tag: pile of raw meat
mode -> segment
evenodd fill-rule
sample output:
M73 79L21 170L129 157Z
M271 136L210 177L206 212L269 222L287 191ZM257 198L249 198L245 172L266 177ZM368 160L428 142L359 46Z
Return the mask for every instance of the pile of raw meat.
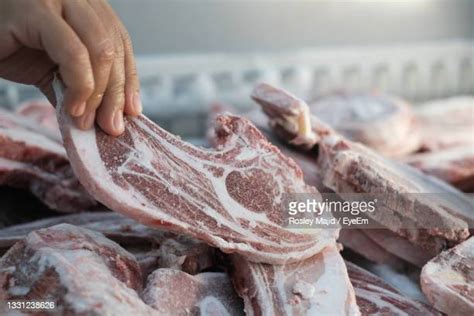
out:
M0 226L0 300L55 302L55 311L35 309L35 313L80 315L474 315L474 238L469 238L474 228L474 206L465 192L474 191L474 99L466 97L428 104L416 108L398 99L372 94L333 94L307 103L285 91L265 84L256 85L251 97L260 106L250 113L236 113L231 106L216 104L210 114L209 148L197 147L164 130L144 116L127 118L125 133L117 138L106 135L98 128L86 131L77 129L61 105L61 89L57 87L58 108L37 101L24 104L16 112L1 110L0 115ZM288 229L285 224L285 195L301 193L320 199L327 192L343 201L351 193L377 194L392 193L399 197L396 201L385 199L371 216L378 228L346 228ZM18 220L16 205L36 208ZM19 312L2 303L0 313L15 315Z

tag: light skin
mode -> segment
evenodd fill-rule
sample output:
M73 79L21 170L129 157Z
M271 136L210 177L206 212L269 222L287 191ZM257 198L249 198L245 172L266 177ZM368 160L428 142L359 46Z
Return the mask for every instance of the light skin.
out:
M123 115L139 115L142 109L138 80L131 41L126 29L106 0L0 0L0 77L19 83L34 85L40 89L54 105L56 100L52 89L52 82L55 73L59 73L66 87L64 105L80 129L89 129L96 123L107 133L113 136L119 136L124 130Z

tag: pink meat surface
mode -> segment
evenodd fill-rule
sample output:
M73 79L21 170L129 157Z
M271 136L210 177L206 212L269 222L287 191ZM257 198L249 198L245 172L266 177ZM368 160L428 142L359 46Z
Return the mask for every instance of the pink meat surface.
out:
M58 111L60 128L73 169L81 182L96 199L110 208L149 226L166 228L174 231L191 235L229 253L235 252L243 254L253 261L279 264L296 261L310 257L335 240L338 230L326 229L318 230L311 233L284 229L283 196L289 193L310 193L320 199L319 192L314 188L304 184L302 172L294 162L281 154L277 148L269 143L249 121L235 116L219 116L216 121L217 148L213 150L196 147L167 132L143 116L125 119L125 133L117 138L107 135L97 128L84 132L76 128L59 104Z
M354 229L341 229L340 235L338 241L343 244L345 248L347 248L363 257L364 258L375 263L386 264L392 267L399 267L404 266L404 261L396 255L389 252L376 242L370 238L366 235L364 230L360 229L352 228Z
M238 255L231 255L231 264L233 268L231 275L237 293L244 299L246 315L360 315L359 310L357 306L353 288L349 280L345 264L336 246L332 244L318 254L308 259L295 263L283 265L273 265L253 263Z
M436 249L431 249L429 250L423 249L387 229L365 229L363 232L367 237L386 251L409 263L418 267L421 267L432 258L437 255ZM381 264L385 262L377 262Z
M61 136L59 131L59 127L56 116L56 112L54 108L48 101L42 100L32 100L21 104L16 110L16 113L29 118L38 123L43 127L49 130L56 135L57 140L61 140Z
M415 115L410 105L402 100L391 96L373 93L336 93L320 97L309 104L310 112L332 127L350 140L362 143L380 153L387 156L400 156L417 150L420 146L420 134Z
M51 132L39 126L33 121L11 112L0 110L0 184L29 190L45 204L52 209L62 212L74 212L97 208L98 204L82 187L73 174L67 158L65 149Z
M423 269L421 275L421 286L424 293L433 306L445 313L449 315L474 315L474 237L472 237L455 247L444 252L426 264Z
M471 202L458 190L432 177L424 175L414 168L385 158L361 144L352 142L339 134L317 117L309 114L308 106L301 100L283 90L262 83L254 89L252 96L268 116L274 131L289 143L305 149L318 147L318 163L321 177L324 185L345 199L345 195L352 199L354 194L364 194L365 198L378 196L377 211L366 215L379 224L423 249L440 252L448 245L457 244L469 236L468 227L474 227L474 215Z
M156 309L160 315L233 315L244 315L242 302L233 289L230 279L225 273L209 272L198 274L193 276L181 271L172 269L158 269L148 277L147 285L142 297L146 303Z
M362 315L385 315L389 316L402 315L418 316L441 315L438 311L425 304L404 296L397 290L375 275L364 269L359 267L352 263L346 262L347 267L350 280L354 288L357 302Z
M154 314L153 309L145 304L140 298L138 294L142 286L142 281L140 269L134 257L115 243L107 239L101 234L67 224L63 224L33 232L9 250L0 260L0 300L51 301L55 303L54 313L65 315L100 315L105 314L150 315Z
M427 152L420 153L408 156L403 161L422 171L422 172L439 178L466 192L474 192L474 142L471 144L467 144L463 146L453 147ZM474 138L474 133L472 137Z
M446 99L442 99L429 102L415 107L417 116L419 121L422 132L422 147L428 151L434 151L451 147L466 146L464 145L474 146L474 97L470 96L462 96Z

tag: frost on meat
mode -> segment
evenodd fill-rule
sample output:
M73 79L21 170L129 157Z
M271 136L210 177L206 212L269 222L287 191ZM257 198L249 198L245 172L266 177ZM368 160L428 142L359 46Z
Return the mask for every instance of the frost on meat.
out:
M230 279L225 273L209 272L198 274L193 276L181 271L172 269L158 269L149 276L147 284L142 296L145 302L157 310L161 315L244 315L242 302L233 289Z
M39 126L35 122L14 113L0 110L0 185L7 185L24 189L28 189L45 204L52 209L63 212L76 212L96 208L99 204L86 193L73 174L64 149L60 141L55 138L53 133Z
M404 315L417 316L440 315L442 314L425 304L404 296L397 290L375 275L361 268L350 262L346 262L349 277L355 291L356 299L362 315Z
M402 160L425 173L441 179L466 192L474 192L474 140L473 143L461 146L442 149L429 152L418 153L413 155L408 156ZM474 139L474 130L472 136Z
M151 228L140 224L133 220L116 213L108 212L92 212L60 216L0 229L0 248L9 247L23 238L32 231L49 227L62 223L74 225L101 233L124 246L130 252L135 255L144 272L150 272L158 268L171 268L183 270L191 274L195 274L213 265L214 261L215 250L206 244L185 236L166 231Z
M349 280L345 264L335 245L331 245L318 254L308 259L295 263L283 265L273 265L253 263L238 255L231 255L232 272L231 277L237 292L244 300L246 315L358 315L359 311L356 302L353 288Z
M267 115L275 131L289 142L307 148L318 146L318 163L324 185L344 198L345 194L363 193L368 196L379 195L382 199L377 212L366 214L379 224L424 249L439 252L447 246L456 244L469 237L468 227L474 227L474 216L471 203L463 194L454 188L434 178L425 175L413 168L385 158L364 146L350 141L341 136L331 128L314 116L304 119L300 116L308 115L307 104L283 90L264 85L258 85L253 93L253 98L260 104ZM303 123L311 126L300 127Z
M91 315L110 314L149 315L153 313L152 308L146 305L139 297L137 291L141 290L142 280L139 266L135 259L127 252L115 243L107 239L101 234L67 224L63 224L33 232L9 250L0 261L0 300L54 301L56 307L54 312L60 314L84 314Z
M421 275L421 286L424 293L433 306L445 313L449 315L474 315L474 237L471 238L453 248L443 252L424 266Z
M336 93L323 96L309 103L310 112L332 127L350 140L362 143L378 152L387 156L400 156L417 150L420 145L420 133L417 124L415 115L409 104L399 99L385 95L373 93Z
M125 132L118 138L108 136L99 129L83 131L76 128L59 104L59 124L73 169L81 182L95 198L110 208L133 218L146 225L166 228L174 231L192 235L228 253L237 252L246 255L251 261L274 263L292 262L310 257L334 241L338 231L325 229L309 233L291 231L283 227L282 197L284 193L311 193L320 198L318 191L304 183L301 171L293 161L283 156L277 148L270 144L256 128L246 120L235 116L219 116L216 121L217 149L213 150L196 147L167 132L143 116L125 119Z

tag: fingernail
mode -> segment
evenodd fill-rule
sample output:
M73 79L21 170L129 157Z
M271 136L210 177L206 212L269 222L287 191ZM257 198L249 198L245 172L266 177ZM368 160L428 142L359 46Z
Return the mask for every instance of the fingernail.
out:
M113 122L114 128L118 131L122 132L124 128L123 117L123 113L121 110L117 110L114 115Z
M140 95L137 91L134 95L133 101L133 105L135 110L137 113L141 113L142 111L142 104Z
M71 115L77 117L83 115L85 111L86 103L84 103L77 105L73 106L72 110L71 111Z
M91 112L86 114L81 118L81 124L83 129L89 129L93 126L95 118L95 112Z

